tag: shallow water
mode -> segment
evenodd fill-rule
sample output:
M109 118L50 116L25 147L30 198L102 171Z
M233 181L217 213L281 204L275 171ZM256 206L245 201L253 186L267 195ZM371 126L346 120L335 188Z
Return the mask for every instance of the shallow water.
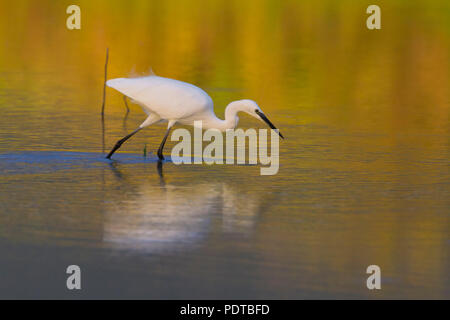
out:
M128 8L111 1L81 2L86 18L80 31L68 31L62 24L65 6L51 2L22 1L19 5L1 3L0 12L10 13L0 19L0 37L4 50L0 51L0 298L408 298L449 298L450 243L449 232L450 197L449 136L450 47L447 2L408 1L382 4L385 27L375 33L364 29L365 7L349 1L319 1L316 5L296 3L207 2L201 11L185 2L131 2ZM275 176L260 176L260 166L216 165L176 165L168 161L159 168L153 153L143 158L143 148L154 153L164 133L164 125L155 125L134 136L110 161L103 158L118 138L137 127L146 117L136 104L126 118L121 96L108 88L105 122L99 117L105 47L110 47L109 77L148 72L150 65L157 74L191 82L205 89L212 97L219 117L229 101L241 98L254 98L287 139L280 141L280 170ZM66 290L66 266L78 264L82 271L82 291L76 292ZM366 287L366 266L378 264L382 271L382 291L369 291ZM261 123L242 114L239 126L263 128ZM18 20L32 22L32 26L18 25ZM174 143L169 141L165 150L168 155Z

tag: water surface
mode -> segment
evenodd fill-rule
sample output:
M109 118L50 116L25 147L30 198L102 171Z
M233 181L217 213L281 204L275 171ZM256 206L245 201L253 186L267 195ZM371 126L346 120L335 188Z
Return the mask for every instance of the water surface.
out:
M449 298L450 240L449 236L450 180L449 162L450 60L448 1L382 1L383 28L373 32L365 28L365 4L352 1L280 2L205 1L200 7L184 1L80 2L83 16L81 31L70 31L65 28L65 6L48 1L0 3L0 111L0 298L8 298L334 298ZM155 152L164 133L165 125L155 125L137 134L109 161L103 157L116 140L137 127L146 116L135 104L126 118L122 97L108 88L104 123L99 117L105 48L110 47L109 77L147 73L150 67L159 75L191 82L205 89L212 97L219 117L232 99L254 98L287 139L280 142L280 169L276 176L260 176L260 166L214 165L175 165L169 161L159 168L153 153L143 158L143 148ZM66 290L66 266L75 264L82 268L82 291L76 292ZM382 291L366 290L367 265L378 264L382 271ZM261 123L242 114L239 126L262 128ZM166 152L175 144L168 141Z

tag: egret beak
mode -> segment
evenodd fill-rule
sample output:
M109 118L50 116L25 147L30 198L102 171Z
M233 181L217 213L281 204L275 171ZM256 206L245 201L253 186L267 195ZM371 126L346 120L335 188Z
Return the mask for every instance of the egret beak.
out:
M280 132L272 123L261 111L257 110L255 110L256 114L258 114L261 119L266 123L267 123L270 128L275 130L279 135L282 139L284 139L283 135Z

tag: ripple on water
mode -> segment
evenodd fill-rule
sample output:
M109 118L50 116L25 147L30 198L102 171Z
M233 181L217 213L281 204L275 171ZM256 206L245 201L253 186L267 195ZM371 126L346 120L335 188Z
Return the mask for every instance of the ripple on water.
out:
M51 173L57 170L84 169L97 168L117 162L127 164L152 163L156 163L159 159L155 157L147 157L134 153L117 153L114 160L105 159L104 153L86 152L52 151L21 151L23 152L4 153L0 154L0 175L28 174L47 173ZM166 161L171 161L169 157Z

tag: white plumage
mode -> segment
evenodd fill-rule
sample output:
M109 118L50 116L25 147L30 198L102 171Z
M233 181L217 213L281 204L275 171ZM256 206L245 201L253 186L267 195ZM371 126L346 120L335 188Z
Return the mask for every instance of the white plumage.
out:
M162 119L170 120L173 119L184 124L190 124L194 120L198 120L199 115L205 113L205 116L210 116L213 112L213 101L205 91L191 84L176 80L152 75L138 78L118 78L107 81L106 84L127 96L139 104L148 115L155 113Z

